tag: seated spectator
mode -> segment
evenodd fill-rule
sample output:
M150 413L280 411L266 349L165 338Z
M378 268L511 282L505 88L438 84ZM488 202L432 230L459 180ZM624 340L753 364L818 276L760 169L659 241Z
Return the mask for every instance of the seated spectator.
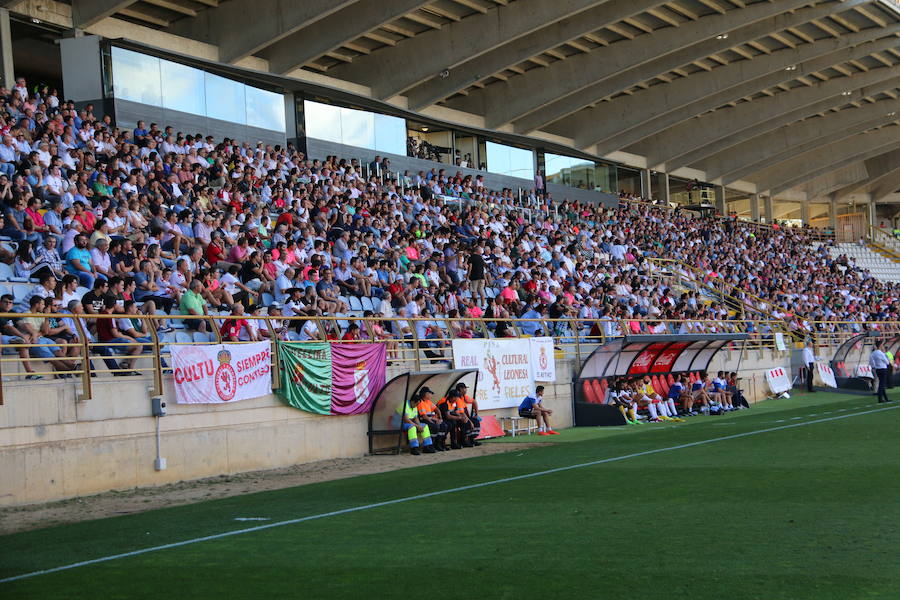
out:
M125 300L123 308L124 312L124 316L116 320L116 326L121 333L137 342L144 344L141 351L149 351L152 347L152 338L149 329L149 321L145 319L137 318L140 313L137 303L133 300Z
M180 314L184 315L188 315L192 317L182 321L187 329L197 331L202 333L207 331L207 323L204 317L208 315L207 305L202 296L202 283L196 279L190 282L189 288L181 297L179 304Z
M234 342L241 341L242 334L246 335L254 341L258 341L259 337L255 330L251 331L248 320L244 316L244 307L241 303L237 302L232 305L231 319L225 319L220 330L220 334L223 342Z
M80 284L84 287L93 287L97 273L92 264L90 251L88 249L88 237L82 234L78 234L74 240L74 246L66 253L66 270L70 273L76 275L79 279Z
M350 323L346 331L341 338L342 341L356 342L361 340L360 328L358 324L354 323Z
M6 346L10 345L38 343L39 337L33 336L29 330L19 327L19 319L8 317L0 317L0 345ZM29 360L29 348L20 347L16 349L20 359L21 363L27 374L25 380L34 380L43 379L41 375L36 374ZM9 294L3 294L0 298L0 313L12 313L14 309L14 297Z
M110 352L124 354L130 357L119 364L119 368L114 372L114 376L137 376L138 372L133 370L137 357L142 351L143 346L139 344L137 339L130 336L119 329L119 319L101 317L96 319L97 342L104 344ZM104 306L101 315L113 315L117 304L113 297L107 296L104 300Z
M32 341L26 343L37 344L27 350L31 357L48 361L54 371L72 371L75 367L75 362L65 359L67 353L50 337L51 331L49 319L39 315L45 312L45 299L39 296L33 296L29 302L29 306L26 312L34 316L21 317L15 326Z

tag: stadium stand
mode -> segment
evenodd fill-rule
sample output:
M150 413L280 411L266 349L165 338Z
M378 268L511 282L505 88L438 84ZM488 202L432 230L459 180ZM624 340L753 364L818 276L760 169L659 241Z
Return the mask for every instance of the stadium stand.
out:
M46 300L31 307L60 317L34 318L27 331L8 320L3 333L44 347L29 351L33 358L73 356L80 334L99 344L113 339L90 322L83 331L65 312L100 313L110 298L114 315L182 316L154 322L163 343L215 342L220 325L206 319L230 314L239 302L247 313L261 306L267 313L312 320L280 329L276 336L289 340L340 339L426 340L425 356L435 361L451 337L534 335L611 337L623 333L712 333L738 330L731 322L748 317L782 320L796 334L857 328L860 321L896 321L900 315L900 286L888 276L884 260L866 255L863 248L834 245L813 228L768 226L661 206L623 194L618 209L555 200L531 191L518 199L511 190L489 191L471 177L424 170L405 181L387 167L334 157L307 157L290 145L257 145L152 126L121 130L43 89L23 98L19 90L0 89L7 105L2 115L0 194L5 219L0 250L0 283L22 313L35 295ZM362 317L414 319L388 322L348 334L351 322ZM116 337L123 346L139 344L150 332L127 334L124 320ZM442 322L446 317L485 318L489 329L474 333L475 325ZM251 320L242 330L229 332L229 339L254 340L262 336ZM116 375L136 375L135 370L113 368L116 346L100 346ZM337 317L334 321L305 326L323 316Z

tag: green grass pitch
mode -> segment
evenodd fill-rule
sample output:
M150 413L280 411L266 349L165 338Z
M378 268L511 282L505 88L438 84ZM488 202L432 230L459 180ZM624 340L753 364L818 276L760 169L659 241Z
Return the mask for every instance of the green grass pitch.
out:
M0 598L73 599L190 598L194 600L233 598L544 598L833 600L900 599L900 401L878 406L872 397L820 393L765 403L729 416L690 418L685 424L570 430L551 438L532 436L509 441L542 441L540 447L433 465L415 468L22 533L0 538L0 579L225 532L617 457L626 458L182 545L1 583ZM251 516L271 519L260 523L233 520Z

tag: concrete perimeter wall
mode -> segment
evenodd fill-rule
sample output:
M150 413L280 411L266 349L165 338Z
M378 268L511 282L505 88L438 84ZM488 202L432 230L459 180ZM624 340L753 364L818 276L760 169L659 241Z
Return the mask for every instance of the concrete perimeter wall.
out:
M330 458L363 456L368 450L367 416L340 417L315 415L286 406L274 395L227 405L175 405L170 377L167 386L168 416L161 418L161 455L167 459L167 470L154 471L156 453L155 418L151 416L149 381L95 380L92 400L78 401L76 384L50 381L21 383L4 382L4 404L0 406L0 506L22 505L88 495L107 491L149 486L256 470L271 469ZM545 403L555 412L553 423L561 428L572 426L571 362L558 363L558 384L547 386ZM514 413L514 408L484 412L500 416ZM401 372L389 369L388 379Z
M95 380L92 400L78 401L76 384L51 381L4 383L4 405L0 405L0 506L22 505L88 495L110 490L157 485L247 471L278 468L330 458L363 456L367 451L367 416L344 417L315 415L286 406L274 395L227 405L175 405L170 377L166 389L169 415L161 419L161 455L167 459L167 470L154 471L156 453L155 420L150 413L148 380ZM765 370L781 366L790 368L794 352L731 350L718 352L709 370L741 371L742 386L751 403L766 397ZM553 426L563 428L572 426L572 396L573 360L557 361L557 383L546 387L545 404L554 411ZM516 413L514 408L485 412L499 417ZM389 369L389 379L401 371Z

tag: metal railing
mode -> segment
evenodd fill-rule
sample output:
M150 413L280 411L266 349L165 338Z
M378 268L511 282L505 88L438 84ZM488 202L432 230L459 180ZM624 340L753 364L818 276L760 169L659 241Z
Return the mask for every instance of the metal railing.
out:
M61 378L79 386L81 399L92 398L92 384L98 377L138 375L151 378L153 393L162 394L164 378L171 374L171 347L200 344L241 344L249 341L222 341L220 330L226 320L245 319L254 326L250 337L273 343L277 340L299 342L301 327L309 320L316 325L305 332L315 336L306 342L330 340L346 343L382 343L386 345L389 364L408 370L453 366L452 340L495 337L499 331L502 337L530 337L537 334L553 337L557 360L574 360L579 366L598 345L624 335L647 334L746 333L750 337L742 344L743 350L776 349L776 333L783 333L786 344L799 337L812 338L817 347L836 346L857 333L870 329L900 335L900 324L893 322L824 322L811 324L811 331L792 331L783 320L662 320L658 319L598 320L561 319L383 318L338 316L316 318L214 315L113 315L29 314L14 313L0 316L59 320L68 319L77 329L71 336L29 336L27 340L14 338L0 347L1 403L3 387L28 375ZM90 332L96 319L122 319L138 321L146 335L122 341L97 341ZM358 340L340 340L341 335L350 323L358 324L363 338ZM277 387L280 379L276 360L273 369L273 387ZM35 370L36 362L45 370Z
M726 305L730 304L740 310L740 318L745 319L753 317L747 312L754 313L764 319L774 321L781 321L774 313L776 309L772 303L752 293L742 289L720 278L709 278L707 274L696 267L676 259L660 258L648 258L647 260L661 269L680 270L684 277L698 287L718 295Z
M900 240L891 233L880 228L869 226L869 239L870 245L895 262L900 262Z

